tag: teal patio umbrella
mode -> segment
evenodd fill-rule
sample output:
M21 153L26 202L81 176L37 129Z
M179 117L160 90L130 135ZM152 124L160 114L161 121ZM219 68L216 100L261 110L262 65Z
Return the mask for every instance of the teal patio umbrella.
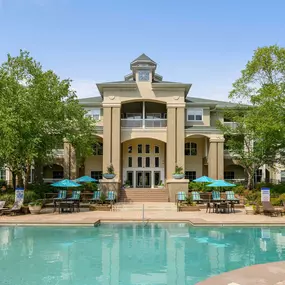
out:
M59 181L52 184L50 185L54 187L67 188L80 187L81 185L71 180L65 179L60 181Z
M203 176L198 178L192 181L195 181L193 182L205 183L214 182L215 180L211 178L206 176Z
M237 185L233 184L232 184L223 180L216 180L212 183L205 186L210 187L233 187Z
M94 182L98 182L98 180L93 178L89 176L84 176L77 178L75 181L79 183L87 183Z

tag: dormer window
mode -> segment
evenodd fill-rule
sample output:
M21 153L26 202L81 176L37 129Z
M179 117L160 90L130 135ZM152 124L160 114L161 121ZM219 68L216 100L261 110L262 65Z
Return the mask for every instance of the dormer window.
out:
M146 70L142 70L138 71L138 80L141 81L149 81L150 79L150 72Z

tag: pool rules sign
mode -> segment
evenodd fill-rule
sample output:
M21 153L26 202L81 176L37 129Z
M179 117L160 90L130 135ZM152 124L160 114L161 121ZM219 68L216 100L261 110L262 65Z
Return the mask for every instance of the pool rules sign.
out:
M261 202L270 202L270 188L266 188L265 187L261 188Z

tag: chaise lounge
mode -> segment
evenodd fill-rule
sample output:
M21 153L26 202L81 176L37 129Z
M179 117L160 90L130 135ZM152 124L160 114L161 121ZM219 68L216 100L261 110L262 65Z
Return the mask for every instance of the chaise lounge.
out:
M282 211L275 209L270 202L262 202L264 216L265 215L275 216L282 215Z

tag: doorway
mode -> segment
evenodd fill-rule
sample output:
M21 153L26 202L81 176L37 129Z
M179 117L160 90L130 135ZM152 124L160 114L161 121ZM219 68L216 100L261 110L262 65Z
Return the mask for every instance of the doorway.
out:
M151 171L136 171L136 187L139 188L151 188Z

